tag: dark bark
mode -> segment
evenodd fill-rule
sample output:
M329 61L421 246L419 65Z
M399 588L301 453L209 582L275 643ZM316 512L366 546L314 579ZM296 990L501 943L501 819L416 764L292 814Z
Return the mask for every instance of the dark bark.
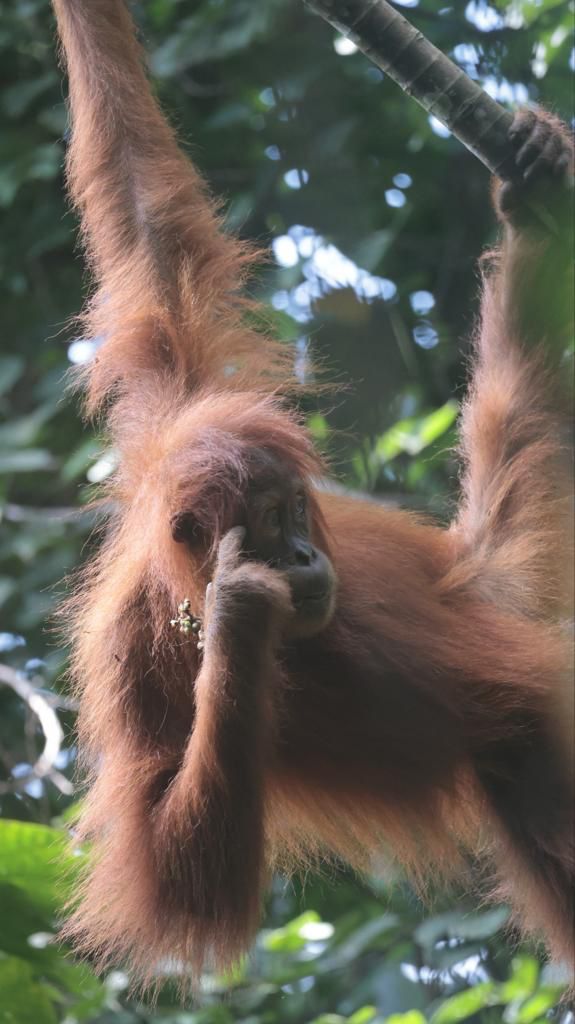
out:
M491 98L456 65L430 42L385 0L304 0L307 6L334 26L339 32L353 41L373 62L442 123L496 175L506 177L513 173L514 155L510 146L508 133L513 116Z

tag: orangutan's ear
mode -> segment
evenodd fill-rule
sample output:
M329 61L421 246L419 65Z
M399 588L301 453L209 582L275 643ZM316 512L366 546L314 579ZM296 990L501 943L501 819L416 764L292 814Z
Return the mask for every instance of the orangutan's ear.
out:
M185 543L195 549L207 546L209 543L209 532L197 519L191 512L180 512L173 516L170 523L173 540L179 543Z

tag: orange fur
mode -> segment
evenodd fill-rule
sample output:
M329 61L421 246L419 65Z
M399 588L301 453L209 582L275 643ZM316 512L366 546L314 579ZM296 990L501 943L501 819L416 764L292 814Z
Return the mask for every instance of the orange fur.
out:
M462 420L463 492L460 510L449 531L406 513L314 490L321 467L304 428L276 395L292 385L289 349L246 326L239 289L253 253L224 233L196 170L183 157L150 92L128 15L121 0L53 0L69 74L73 130L68 169L69 191L81 214L84 238L97 289L84 318L87 332L104 339L87 377L89 412L104 408L120 465L109 487L114 508L106 540L69 602L75 684L82 700L78 731L89 784L79 832L93 841L91 865L66 933L101 963L123 958L143 981L151 981L165 956L180 958L196 975L206 961L227 967L250 945L271 868L339 855L362 870L375 867L384 855L396 857L418 882L459 868L461 845L474 844L479 821L523 925L544 932L553 953L566 957L571 949L573 858L569 773L561 761L555 711L571 652L561 623L566 611L566 484L551 378L538 352L548 321L518 315L517 266L536 283L538 264L553 253L553 239L535 244L511 226L485 282L474 374ZM168 624L184 595L200 613L215 554L245 492L250 452L266 447L310 486L317 546L330 551L338 579L336 612L329 626L316 637L281 644L264 613L232 643L224 625L204 660ZM172 538L173 520L190 512L209 531L213 549L202 557Z

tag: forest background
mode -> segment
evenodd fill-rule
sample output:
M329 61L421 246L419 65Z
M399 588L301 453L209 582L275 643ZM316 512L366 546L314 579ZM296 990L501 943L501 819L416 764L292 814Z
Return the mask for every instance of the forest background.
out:
M79 862L64 851L70 808L81 794L74 786L74 709L65 697L65 654L52 630L51 616L68 575L92 547L93 516L82 509L114 463L95 431L81 423L76 402L66 389L65 371L92 356L95 340L77 337L68 324L88 288L76 239L76 223L64 199L62 171L66 134L65 88L56 65L53 21L48 0L0 1L0 297L2 317L0 368L0 1024L53 1024L80 1020L127 1024L158 1020L183 1024L273 1024L279 1022L448 1024L462 1020L538 1024L552 1016L572 1024L572 1013L553 1009L561 992L561 974L505 928L507 909L481 905L477 896L455 892L424 905L397 879L394 886L341 874L275 882L253 956L230 978L206 976L199 1004L179 1009L168 984L154 1010L130 996L120 968L99 980L53 941L63 896L59 864ZM457 468L452 451L478 292L477 255L495 238L487 172L473 157L335 32L293 0L151 0L135 4L159 95L191 155L225 203L228 226L270 248L271 258L252 287L268 302L270 322L293 349L297 372L309 375L314 360L339 387L304 410L341 486L447 518L456 492ZM400 8L432 41L507 106L539 101L567 118L572 117L573 5L565 0L470 1L404 0Z

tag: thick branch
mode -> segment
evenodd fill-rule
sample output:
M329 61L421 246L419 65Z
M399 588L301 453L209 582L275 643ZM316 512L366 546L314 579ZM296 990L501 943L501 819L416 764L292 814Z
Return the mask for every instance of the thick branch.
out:
M514 158L507 136L513 116L490 97L455 64L431 43L385 0L304 0L307 6L326 20L349 39L408 94L445 125L491 171L499 176L506 176L513 171Z

